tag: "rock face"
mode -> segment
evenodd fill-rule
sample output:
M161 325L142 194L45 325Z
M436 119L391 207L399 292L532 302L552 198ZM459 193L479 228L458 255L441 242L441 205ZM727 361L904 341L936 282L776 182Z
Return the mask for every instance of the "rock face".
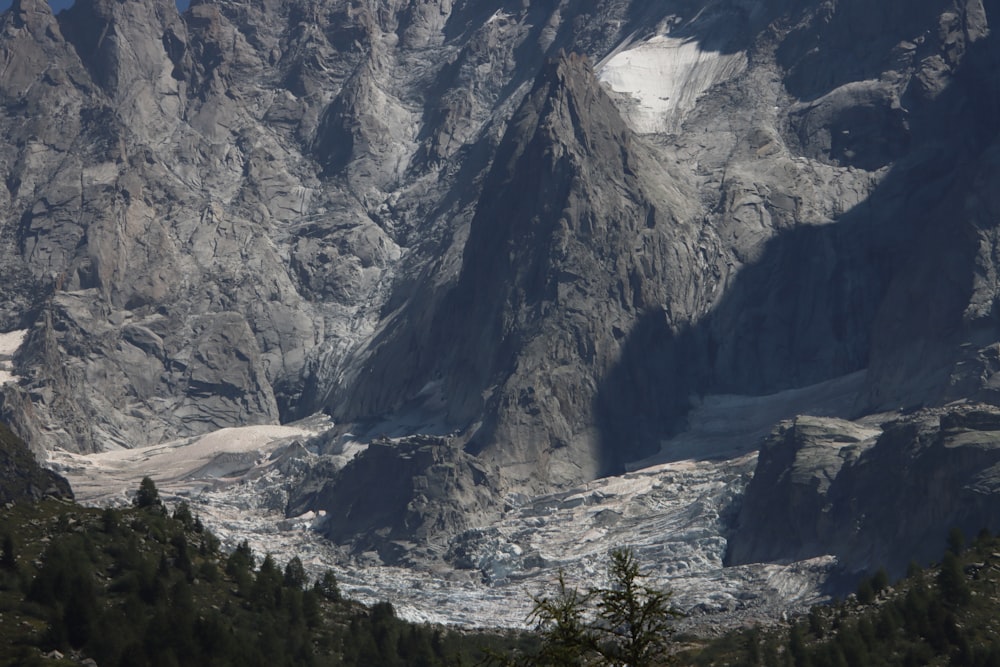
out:
M727 564L803 559L826 554L836 554L842 566L853 572L873 571L884 565L892 576L902 576L911 560L926 564L941 557L949 530L957 526L970 538L984 528L996 531L1000 500L1000 412L994 406L972 405L952 408L923 410L884 424L881 433L839 420L801 418L781 426L761 450L756 473L748 488L735 533L728 542Z
M399 563L415 543L443 555L447 537L484 522L497 515L496 504L500 490L497 483L498 471L484 465L445 438L416 436L396 441L376 441L328 480L310 497L301 495L290 499L290 505L299 509L311 506L326 507L327 514L322 532L337 543L348 543L356 554L374 550L387 565ZM302 487L311 486L308 479Z
M810 384L869 367L868 386L857 402L859 412L956 398L989 374L967 372L969 327L985 327L982 342L995 340L996 326L972 322L967 287L977 270L989 271L990 234L955 235L948 215L968 200L969 181L953 181L952 165L989 165L988 140L968 143L969 134L991 136L994 98L981 93L996 88L986 10L978 2L961 6L893 4L874 16L856 3L807 7L792 16L782 6L716 3L696 20L677 19L670 32L698 42L702 51L744 49L750 62L745 69L720 65L705 54L691 68L710 67L712 82L692 108L669 107L682 132L652 141L644 123L629 123L579 62L561 58L543 70L506 128L462 245L388 317L330 409L347 422L422 409L466 435L470 450L499 463L513 484L558 485L621 469L622 463L649 453L673 430L681 427L692 393L768 393ZM624 42L618 48L664 77L670 74L649 42ZM877 35L862 51L851 46L859 23ZM814 43L828 62L844 63L833 72L814 58ZM926 269L947 260L947 286L937 285L943 272ZM933 347L933 371L920 367ZM930 312L915 304L930 294Z
M670 282L685 280L679 269L692 263L688 203L691 193L682 192L683 180L657 164L647 150L632 146L633 136L583 57L563 56L549 63L511 120L483 186L456 281L440 301L426 329L403 328L397 335L410 338L406 348L420 350L418 359L402 364L397 350L398 338L376 352L369 368L371 379L361 377L346 409L383 410L429 386L442 398L447 423L462 425L483 420L469 437L468 449L502 466L509 480L544 488L602 475L641 453L641 443L625 440L616 451L602 447L599 423L606 412L628 403L644 417L649 404L635 388L613 405L600 404L598 387L621 354L622 340L639 312L658 314L657 333L672 335ZM671 368L653 368L645 386L667 384ZM680 256L674 267L651 257ZM668 411L687 398L683 396L660 406Z
M47 496L72 500L73 493L67 480L54 472L42 468L26 444L15 435L4 425L0 423L0 503L36 502Z
M324 409L348 432L447 435L469 463L498 469L497 491L550 491L622 469L683 427L692 396L709 393L769 394L868 369L857 414L971 398L995 403L998 383L997 141L1000 95L996 0L818 1L716 0L541 2L266 0L200 0L180 15L171 0L80 0L56 17L43 0L17 0L0 18L0 174L1 328L31 330L14 359L19 380L3 387L2 415L35 446L85 451L150 444L234 425L290 421Z

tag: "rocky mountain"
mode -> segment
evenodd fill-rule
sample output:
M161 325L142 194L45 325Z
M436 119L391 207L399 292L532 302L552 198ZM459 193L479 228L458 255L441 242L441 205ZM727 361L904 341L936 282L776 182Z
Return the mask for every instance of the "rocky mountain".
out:
M660 445L686 428L689 408L706 394L766 395L867 370L848 418L969 399L995 404L1000 330L997 320L997 125L1000 108L995 0L827 1L743 0L583 1L359 0L201 0L180 14L171 0L81 0L56 15L43 0L17 0L0 18L0 164L5 186L0 191L0 328L28 332L13 358L17 379L3 386L2 415L37 450L60 448L85 452L153 444L237 425L287 422L324 410L339 424L333 436L402 443L396 453L379 444L330 481L301 492L316 509L333 510L367 489L359 478L389 466L400 493L377 516L349 520L355 534L375 530L405 542L407 526L450 533L469 527L459 508L488 517L507 494L544 493L620 471L636 459L689 456ZM832 447L819 459L841 462L840 436L815 436ZM736 560L765 555L748 545L731 552ZM400 507L416 513L398 525Z
M614 415L614 410L654 408L638 389L667 383L669 368L652 368L646 382L611 401L601 397L605 380L622 354L622 342L641 312L665 333L670 322L671 279L686 280L679 269L692 263L691 249L697 232L689 222L691 193L682 192L685 182L638 144L584 57L562 55L547 64L511 121L483 184L454 282L432 307L417 298L397 316L400 326L390 331L369 361L370 379L362 377L344 410L378 414L421 396L442 406L442 421L459 426L480 422L471 432L467 449L501 465L509 480L542 489L603 475L643 452L639 443L617 452L602 443L601 419L623 423L627 415ZM412 328L410 307L433 312L426 327ZM403 361L397 346L419 350L417 360ZM655 259L680 253L682 263L672 268Z
M870 572L884 566L894 578L904 575L910 562L925 563L937 559L951 529L957 528L970 538L995 524L1000 498L997 494L1000 453L1000 413L995 407L975 404L947 408L925 409L884 424L881 429L867 429L843 420L803 417L782 425L762 448L757 468L743 501L738 526L728 543L727 564L803 559L828 554L836 555L841 565L854 572Z

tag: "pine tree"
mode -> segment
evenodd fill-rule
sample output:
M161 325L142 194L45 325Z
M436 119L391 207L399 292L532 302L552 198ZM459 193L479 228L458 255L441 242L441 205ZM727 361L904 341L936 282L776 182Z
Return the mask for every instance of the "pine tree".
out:
M813 606L808 615L809 630L817 639L821 639L827 634L827 622L822 612L818 606Z
M158 489L153 481L150 477L146 476L141 480L139 489L136 495L134 502L135 506L141 508L162 507L162 502L159 497Z
M878 571L871 577L871 584L874 594L878 595L890 587L888 573L884 567L880 567Z
M250 598L259 608L272 610L277 608L281 603L282 595L281 588L283 579L271 555L267 554L262 562L251 590Z
M182 501L175 507L172 518L182 523L185 529L191 529L196 524L189 505L186 501Z
M598 642L598 649L609 664L642 667L662 664L666 659L668 651L668 638L672 631L673 622L680 614L670 605L670 593L643 585L637 558L633 550L628 548L619 548L612 551L608 572L609 587L594 591L598 598L598 616L601 621L596 628L603 636L603 640Z
M15 546L13 538L9 533L4 533L2 543L2 556L0 556L0 566L9 571L15 570L17 566L15 551Z
M226 573L232 576L237 576L242 573L245 574L254 567L255 561L253 552L247 541L243 540L229 556L226 563Z
M793 624L790 630L788 651L793 660L796 667L811 667L812 663L806 647L803 629L799 624Z
M670 605L670 593L643 585L637 557L632 549L621 548L611 551L608 569L608 585L604 588L591 588L584 592L568 586L563 573L559 573L557 593L553 596L538 596L529 618L542 640L541 649L524 664L562 667L601 666L616 666L643 667L666 664L668 657L668 642L674 621L680 614ZM501 664L523 664L516 661L501 660Z
M284 570L283 582L286 587L302 589L307 581L307 577L302 562L297 556L293 556L288 562Z
M857 601L861 604L866 605L870 604L874 601L875 593L872 587L870 580L866 579L859 584L856 594Z
M958 527L954 527L949 531L947 543L949 552L950 551L955 555L961 555L965 548L965 536L963 531Z
M120 528L120 513L112 507L106 507L103 511L101 517L103 531L109 535L113 535L117 534Z
M937 580L941 593L945 601L954 605L959 605L967 603L971 596L968 583L956 554L949 550L943 558Z
M592 596L566 584L564 572L560 570L558 577L558 589L553 597L534 597L534 606L528 618L534 625L542 640L542 645L539 655L535 657L534 664L556 667L577 667L590 664L593 652L592 640L583 620L587 605Z
M331 570L327 570L321 579L316 581L314 585L314 590L327 600L336 602L340 600L341 596L335 574Z

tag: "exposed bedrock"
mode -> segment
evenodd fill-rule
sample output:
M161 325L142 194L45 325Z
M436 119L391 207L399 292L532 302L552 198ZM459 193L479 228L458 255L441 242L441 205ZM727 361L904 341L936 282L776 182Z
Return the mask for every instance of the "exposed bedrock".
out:
M447 538L471 527L485 524L498 516L499 487L497 470L481 463L447 438L414 436L393 441L385 440L375 441L342 469L320 482L307 477L302 488L315 490L294 494L289 501L289 514L296 514L310 507L322 507L327 513L321 531L333 541L350 545L353 553L375 552L387 564L405 563L415 545L419 547L419 555L441 557L447 547Z
M1000 413L994 406L974 404L956 407L922 410L886 423L879 429L863 428L846 421L802 417L781 425L762 448L755 475L748 488L735 532L728 541L727 564L796 560L826 554L836 554L842 567L852 572L871 572L884 565L892 576L902 576L912 560L924 565L940 557L950 530L957 527L971 538L984 528L995 532L1000 509Z
M74 496L69 484L66 479L52 471L42 468L25 442L12 433L6 425L0 424L0 483L0 503L37 502L46 496L71 500Z
M37 448L84 450L150 444L233 425L288 421L325 409L337 420L339 433L448 436L454 456L497 471L496 490L537 492L569 487L648 456L684 427L689 407L702 394L765 395L867 370L852 416L966 399L995 403L1000 380L997 247L1000 92L995 0L789 2L738 0L544 2L235 0L202 0L180 15L170 0L82 0L56 17L42 0L18 0L0 18L0 175L0 328L29 331L13 362L18 379L3 387L3 416Z
M849 38L859 9L852 3L797 8L746 6L732 14L747 30L748 67L706 91L684 116L682 132L653 140L627 121L584 60L565 55L546 66L505 129L466 235L455 239L462 253L412 289L361 354L330 408L340 419L379 419L416 410L434 415L441 429L463 432L468 450L499 464L510 482L536 488L570 483L621 469L622 464L655 451L661 440L681 427L693 394L708 393L764 394L812 384L871 366L856 412L945 400L980 384L965 357L989 367L989 352L968 351L972 327L983 342L996 340L995 326L970 311L969 284L981 283L981 301L992 303L988 196L979 189L992 181L991 153L996 85L986 9L976 2L961 5L926 3L911 14L900 2L876 13L878 39L858 50ZM679 28L708 49L718 24L701 18ZM825 66L811 69L810 39L834 62L843 57L846 72L831 77ZM931 72L940 56L948 66ZM959 168L977 177L956 177Z

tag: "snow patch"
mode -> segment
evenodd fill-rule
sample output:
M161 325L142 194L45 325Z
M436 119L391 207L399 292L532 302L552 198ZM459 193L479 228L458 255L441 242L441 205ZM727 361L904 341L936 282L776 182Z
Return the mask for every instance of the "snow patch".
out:
M726 53L703 49L699 41L694 39L656 35L636 45L630 45L614 53L597 67L598 78L614 91L631 97L621 112L633 130L639 133L658 133L678 131L686 113L693 109L698 97L711 87L734 77L746 69L747 59L744 52Z
M778 422L800 415L823 417L851 418L854 414L856 396L861 395L867 371L859 371L812 385L761 396L731 395L707 395L694 400L688 416L689 429L661 443L660 451L653 456L628 464L628 469L640 469L670 461L698 458L735 458L757 449L762 438L768 435Z
M506 13L503 9L499 9L487 20L486 24L491 24L498 21L503 22L508 22L511 16L507 11Z
M269 457L280 448L297 440L313 436L332 426L328 419L322 418L296 425L258 425L222 429L199 437L182 439L141 448L115 450L91 454L81 454L58 450L50 453L48 465L67 477L80 501L92 504L126 504L144 476L148 476L163 490L176 495L192 495L235 479L254 469L261 470L275 464Z
M4 333L0 333L0 384L16 381L17 377L14 373L13 360L13 356L23 342L27 335L28 329L22 329Z

